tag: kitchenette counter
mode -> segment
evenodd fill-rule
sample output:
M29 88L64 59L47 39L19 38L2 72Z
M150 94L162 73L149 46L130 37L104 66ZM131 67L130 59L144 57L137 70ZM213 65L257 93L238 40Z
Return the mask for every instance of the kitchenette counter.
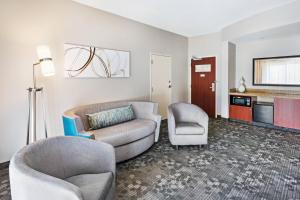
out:
M296 99L300 99L300 91L281 90L273 90L255 89L249 89L244 93L240 93L235 89L231 89L229 94L231 95L242 96L258 97L277 98L281 98Z
M273 90L253 89L249 89L244 93L240 93L235 89L231 89L230 94L229 117L232 119L251 122L253 121L265 122L266 116L268 116L271 120L267 123L280 127L295 129L300 130L300 91L284 90ZM268 108L268 106L272 106L274 108ZM249 101L253 102L250 105ZM266 114L271 113L268 115Z

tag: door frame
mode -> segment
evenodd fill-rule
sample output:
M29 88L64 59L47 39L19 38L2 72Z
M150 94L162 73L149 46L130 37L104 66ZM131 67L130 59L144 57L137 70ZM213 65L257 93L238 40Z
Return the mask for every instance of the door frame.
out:
M218 105L217 107L218 103L218 99L217 97L218 93L217 86L219 86L219 82L221 81L217 80L218 68L218 56L216 55L206 55L204 56L199 56L199 58L214 57L215 57L215 62L216 60L215 67L216 65L215 70L216 70L215 77L215 118L217 118L218 114L218 109L217 111ZM189 74L190 78L189 83L189 90L190 96L189 94L190 98L189 96L190 100L190 104L191 102L192 96L191 98L192 92L192 79L191 72L192 74L191 67L192 62L191 64L192 56L189 60L189 67L190 71Z
M151 51L149 55L149 69L150 85L149 89L150 93L149 92L150 96L150 101L152 101L152 55L167 57L170 57L171 59L171 65L169 73L170 73L170 78L172 88L171 86L170 90L170 94L169 99L170 97L170 103L169 101L170 105L173 101L172 102L172 97L173 84L172 75L172 66L173 60L171 55L170 54L166 54L153 52Z

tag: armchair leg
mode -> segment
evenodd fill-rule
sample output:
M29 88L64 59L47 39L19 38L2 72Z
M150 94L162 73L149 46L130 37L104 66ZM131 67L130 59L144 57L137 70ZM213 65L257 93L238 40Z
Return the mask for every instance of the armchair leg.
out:
M176 150L178 151L178 145L175 145Z

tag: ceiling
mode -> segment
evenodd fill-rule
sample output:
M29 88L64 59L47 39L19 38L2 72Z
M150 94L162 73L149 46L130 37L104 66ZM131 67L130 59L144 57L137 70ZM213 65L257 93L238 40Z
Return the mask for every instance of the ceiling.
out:
M189 37L220 31L223 28L229 25L264 11L295 1L296 0L72 0L85 5L86 5L137 21L149 25L165 30Z

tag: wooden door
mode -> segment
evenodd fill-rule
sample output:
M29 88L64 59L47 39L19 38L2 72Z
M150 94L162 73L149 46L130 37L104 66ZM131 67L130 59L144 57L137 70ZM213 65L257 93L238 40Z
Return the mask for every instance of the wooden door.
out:
M151 100L155 102L159 103L159 113L162 117L164 119L168 118L167 117L167 108L170 103L171 105L171 67L172 59L170 56L156 55L152 54L151 57Z
M215 98L216 96L215 91L216 87L215 83L216 73L216 58L214 57L208 57L197 60L192 59L191 62L191 100L192 104L198 105L200 107L205 111L206 111L209 116L210 117L215 118L216 116L216 102Z

